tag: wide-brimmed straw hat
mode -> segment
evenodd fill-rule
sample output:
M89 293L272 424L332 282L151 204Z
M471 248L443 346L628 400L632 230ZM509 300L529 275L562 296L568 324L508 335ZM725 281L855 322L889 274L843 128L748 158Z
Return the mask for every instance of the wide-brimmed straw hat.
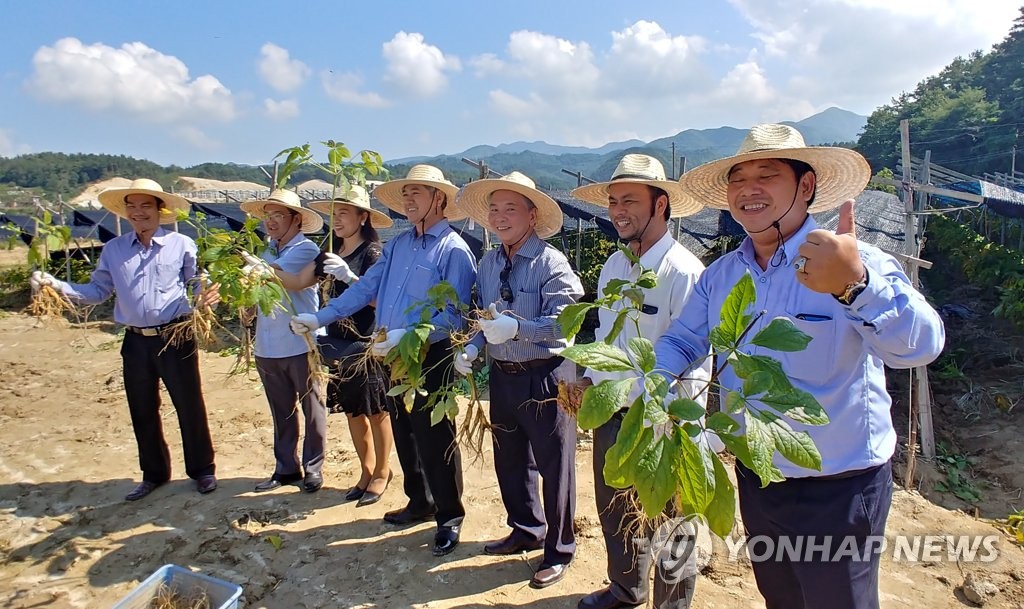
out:
M533 203L537 210L537 221L535 230L540 238L545 239L559 232L563 224L563 213L558 204L548 195L537 189L533 180L520 172L515 171L502 178L478 180L465 185L457 198L456 205L461 211L492 232L497 232L488 220L489 207L491 195L498 190L508 190L523 195Z
M370 223L373 228L385 228L393 226L393 222L388 215L371 207L368 193L363 187L353 183L346 194L338 195L332 200L326 200L310 201L308 207L330 217L332 212L332 208L336 205L345 205L363 211L369 212Z
M787 125L777 124L763 124L752 127L734 156L710 162L695 168L681 176L680 183L684 188L712 208L728 210L727 186L729 173L733 166L748 161L762 159L789 159L801 161L811 166L816 175L816 188L815 199L807 211L815 213L835 208L862 192L871 177L870 166L861 154L850 149L839 147L808 147L799 131Z
M242 203L239 207L247 213L261 219L265 219L266 213L264 208L268 205L278 205L296 211L302 218L300 231L304 233L317 233L323 228L324 224L322 216L313 210L303 207L299 195L292 191L284 189L273 189L267 199L250 200Z
M405 208L402 196L402 188L407 185L418 184L440 189L447 195L447 206L445 212L446 218L450 221L460 220L466 217L463 212L456 209L454 204L459 188L454 184L445 178L441 170L436 167L425 164L419 164L412 167L405 178L385 182L376 187L372 193L375 197L390 209L405 216Z
M586 185L575 189L571 193L572 197L604 207L609 207L609 188L611 184L626 182L645 184L664 190L668 194L672 217L685 217L696 213L701 210L702 204L683 189L678 182L668 180L661 162L655 158L647 155L631 153L624 156L617 165L610 181Z
M127 218L125 207L125 197L134 194L145 194L153 196L163 202L164 206L160 214L159 223L170 223L175 221L179 210L189 211L191 207L190 203L184 198L175 194L165 192L159 183L153 180L144 178L133 180L128 187L107 189L100 193L97 198L102 206L119 217Z

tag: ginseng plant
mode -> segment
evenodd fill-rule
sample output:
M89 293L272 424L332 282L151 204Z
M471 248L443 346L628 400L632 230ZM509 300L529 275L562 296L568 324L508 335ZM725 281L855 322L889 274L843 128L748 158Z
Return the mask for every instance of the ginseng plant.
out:
M28 264L32 269L48 272L51 260L51 251L64 250L66 265L70 265L70 254L69 245L72 239L71 228L65 225L53 225L52 214L44 210L41 218L34 217L34 235L29 246L27 256ZM31 315L44 319L62 318L66 312L77 319L82 318L78 307L56 290L48 285L43 285L38 291L34 292L27 310ZM7 229L21 233L20 228L12 224ZM70 276L70 266L66 268Z
M576 336L589 309L602 306L617 313L606 340L569 347L561 355L583 366L597 371L630 373L622 380L607 379L586 389L577 415L579 427L592 430L607 422L615 412L628 405L615 443L607 452L603 474L607 485L619 489L634 489L639 503L633 526L644 526L658 518L669 501L674 499L678 516L703 519L714 533L724 538L733 528L735 519L735 490L718 455L705 443L691 441L702 433L716 434L739 461L758 475L763 485L784 480L780 470L772 464L776 451L792 463L813 470L821 470L821 455L807 432L795 430L786 420L813 426L828 424L828 416L812 395L793 386L778 360L765 355L746 355L749 344L784 353L804 350L811 339L787 318L777 316L751 337L747 336L765 312L751 312L756 295L752 278L747 272L729 292L720 313L720 324L710 331L710 342L718 363L703 391L718 390L720 373L728 366L743 383L740 391L727 390L720 411L705 418L705 407L680 391L679 382L704 361L695 362L686 370L657 370L652 341L642 337L631 338L626 351L612 344L626 323L638 324L644 289L653 288L657 282L656 272L643 268L636 280L617 279L609 282L597 302L569 305L557 318L567 338ZM629 404L630 393L638 383L644 390ZM626 247L619 247L637 265L640 261Z
M430 346L429 335L437 329L430 321L434 313L446 309L454 309L464 317L468 312L469 306L461 302L455 288L445 280L428 289L426 300L414 303L407 312L419 310L420 320L407 330L398 344L384 357L384 363L390 367L392 387L388 392L389 396L401 396L406 412L411 412L417 395L428 397L425 407L430 411L431 425L437 425L445 416L454 422L460 410L457 398L457 375L453 370L447 383L428 395L424 387L429 368L424 369L424 362ZM480 393L472 375L467 375L470 392L468 410L457 432L456 442L464 446L476 455L482 454L484 434L490 425L480 399ZM474 331L456 331L450 335L454 354L473 337ZM387 328L379 328L377 339L382 340L386 336ZM453 361L446 359L435 366L453 367Z

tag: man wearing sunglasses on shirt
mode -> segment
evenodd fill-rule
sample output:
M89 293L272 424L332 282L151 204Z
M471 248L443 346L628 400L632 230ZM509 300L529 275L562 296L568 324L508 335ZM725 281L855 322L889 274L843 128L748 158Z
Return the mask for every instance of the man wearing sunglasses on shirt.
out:
M472 374L472 365L485 341L492 360L489 375L495 468L511 534L484 547L487 554L507 555L544 548L543 560L529 583L536 588L545 588L563 579L576 549L574 534L576 420L555 403L558 381L568 369L574 378L575 366L558 355L568 345L556 321L558 314L584 294L581 283L563 254L542 240L561 230L563 214L555 201L535 188L533 180L515 171L505 178L474 181L465 187L455 205L499 238L501 246L484 254L476 281L480 302L489 309L492 319L478 319L481 332L455 359L455 369L463 375ZM544 478L542 496L539 478Z
M619 236L640 261L635 265L621 252L613 253L603 267L599 278L598 296L612 279L637 280L642 269L655 270L658 281L653 288L643 289L644 301L637 324L627 323L612 344L627 352L629 340L639 335L654 342L680 313L705 266L673 238L668 229L668 218L688 216L699 211L702 205L686 193L676 181L667 181L662 164L656 158L639 154L626 154L617 166L610 181L579 187L572 192L573 197L607 208L609 217ZM606 453L616 441L624 413L624 408L594 431L593 456L596 501L607 551L609 586L583 597L578 604L579 609L611 609L644 605L648 596L648 576L651 560L649 535L626 536L625 519L632 509L626 494L606 484L603 473ZM688 529L682 539L665 545L671 552L659 551L654 580L654 607L658 609L687 609L692 601L697 573L691 533ZM707 395L698 395L710 373L708 362L692 374L693 380L682 382L684 390L703 405ZM580 385L585 386L605 380L627 378L633 372L602 372L589 369ZM601 308L596 340L604 340L610 333L617 311ZM637 383L628 405L639 394L642 384Z

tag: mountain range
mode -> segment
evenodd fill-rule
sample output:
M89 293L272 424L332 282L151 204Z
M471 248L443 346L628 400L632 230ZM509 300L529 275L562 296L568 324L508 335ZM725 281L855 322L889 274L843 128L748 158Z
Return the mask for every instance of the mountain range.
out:
M502 174L517 170L529 175L542 188L549 190L564 190L578 186L577 178L565 172L581 173L588 178L599 181L609 179L621 156L629 152L640 152L660 159L669 173L674 165L677 176L681 165L690 168L702 163L734 154L748 130L734 127L719 127L710 129L688 129L671 136L646 142L636 139L609 143L597 148L554 145L542 141L528 142L521 141L494 146L478 145L456 154L447 155L407 157L387 161L395 176L404 175L409 165L420 163L428 163L439 167L457 184L479 177L480 172L462 160L484 162L491 170ZM799 129L808 145L824 145L855 142L866 123L867 117L833 107L799 121L785 123ZM676 146L677 163L673 165L671 149L673 142Z

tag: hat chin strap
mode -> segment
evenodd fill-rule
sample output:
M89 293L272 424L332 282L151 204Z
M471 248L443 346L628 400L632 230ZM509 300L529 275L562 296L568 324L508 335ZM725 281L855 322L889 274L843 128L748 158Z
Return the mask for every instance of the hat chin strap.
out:
M645 253L643 250L643 238L656 212L656 202L652 202L652 209L649 218L644 227L635 238L627 239L627 243L631 243L635 242L638 244L636 254L638 258Z
M778 267L785 263L787 258L784 248L784 237L781 231L780 222L793 209L799 190L799 185L795 191L790 205L787 210L767 227L757 231L748 231L748 234L758 234L773 228L777 231L778 241L775 252L773 254L770 263L770 267Z

